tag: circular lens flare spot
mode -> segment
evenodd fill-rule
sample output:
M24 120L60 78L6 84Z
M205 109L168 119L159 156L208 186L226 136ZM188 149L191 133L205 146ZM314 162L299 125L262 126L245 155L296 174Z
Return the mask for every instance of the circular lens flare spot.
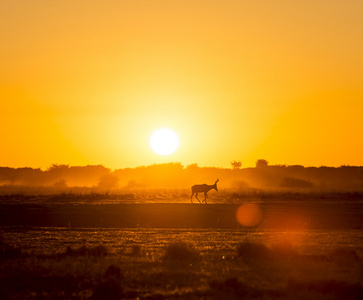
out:
M236 216L238 222L242 225L248 227L253 227L259 225L262 220L262 212L258 205L254 204L243 204L237 209Z
M161 129L156 131L152 134L152 135L150 139L150 145L154 152L160 155L167 155L171 154L176 151L179 145L179 141L178 137L175 132L169 129Z

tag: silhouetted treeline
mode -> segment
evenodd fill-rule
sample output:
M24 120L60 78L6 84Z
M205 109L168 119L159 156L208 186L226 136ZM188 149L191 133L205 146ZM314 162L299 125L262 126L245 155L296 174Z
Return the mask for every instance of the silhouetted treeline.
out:
M218 178L220 179L219 186L223 188L233 188L237 189L250 188L336 188L354 188L359 189L363 188L363 167L356 166L326 167L306 167L299 165L288 166L284 165L275 165L252 168L234 169L207 167L199 167L196 163L185 167L180 163L165 163L139 167L112 170L101 165L78 166L60 165L54 164L44 171L40 169L0 167L0 186L53 186L58 188L75 187L96 187L109 189L114 188L140 189L155 188L187 188L194 184L203 183L211 184Z
M0 167L0 185L10 185L33 186L55 186L59 187L76 186L92 186L100 184L100 178L111 173L110 169L100 165L92 166L78 166L58 165L54 164L44 171L40 169L26 168L18 168Z

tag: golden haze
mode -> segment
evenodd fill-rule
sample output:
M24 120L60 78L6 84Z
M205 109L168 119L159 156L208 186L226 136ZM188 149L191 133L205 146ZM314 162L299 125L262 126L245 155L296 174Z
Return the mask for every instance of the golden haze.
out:
M253 166L257 158L267 158L271 163L338 166L342 164L363 165L363 123L361 119L363 111L363 41L363 4L359 1L320 0L309 3L292 1L110 1L103 3L96 1L3 1L0 10L0 89L1 165L16 167L26 166L46 168L55 162L76 165L98 164L118 168L174 161L180 161L185 165L196 163L202 166L228 167L233 159L241 160L245 166ZM157 156L148 146L151 133L162 127L169 127L179 134L180 148L173 154L166 157Z

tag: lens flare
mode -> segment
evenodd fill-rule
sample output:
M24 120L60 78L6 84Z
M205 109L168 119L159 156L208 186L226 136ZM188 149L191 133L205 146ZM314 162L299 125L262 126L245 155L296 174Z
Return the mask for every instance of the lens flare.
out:
M238 222L242 225L248 227L253 227L259 225L262 220L262 212L258 205L254 204L243 204L237 209L236 216Z

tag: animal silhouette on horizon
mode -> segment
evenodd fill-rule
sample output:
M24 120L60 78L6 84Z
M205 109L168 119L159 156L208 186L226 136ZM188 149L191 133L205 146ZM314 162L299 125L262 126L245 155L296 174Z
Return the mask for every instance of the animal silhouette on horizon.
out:
M213 185L202 184L200 185L193 185L191 188L192 193L191 198L191 203L193 203L192 199L194 194L195 194L195 198L199 201L199 203L205 202L207 205L207 201L206 201L208 197L207 193L212 189L214 189L218 192L217 186L217 182L220 180L218 178ZM198 193L202 193L203 192L205 197L203 201L202 202L197 198Z

